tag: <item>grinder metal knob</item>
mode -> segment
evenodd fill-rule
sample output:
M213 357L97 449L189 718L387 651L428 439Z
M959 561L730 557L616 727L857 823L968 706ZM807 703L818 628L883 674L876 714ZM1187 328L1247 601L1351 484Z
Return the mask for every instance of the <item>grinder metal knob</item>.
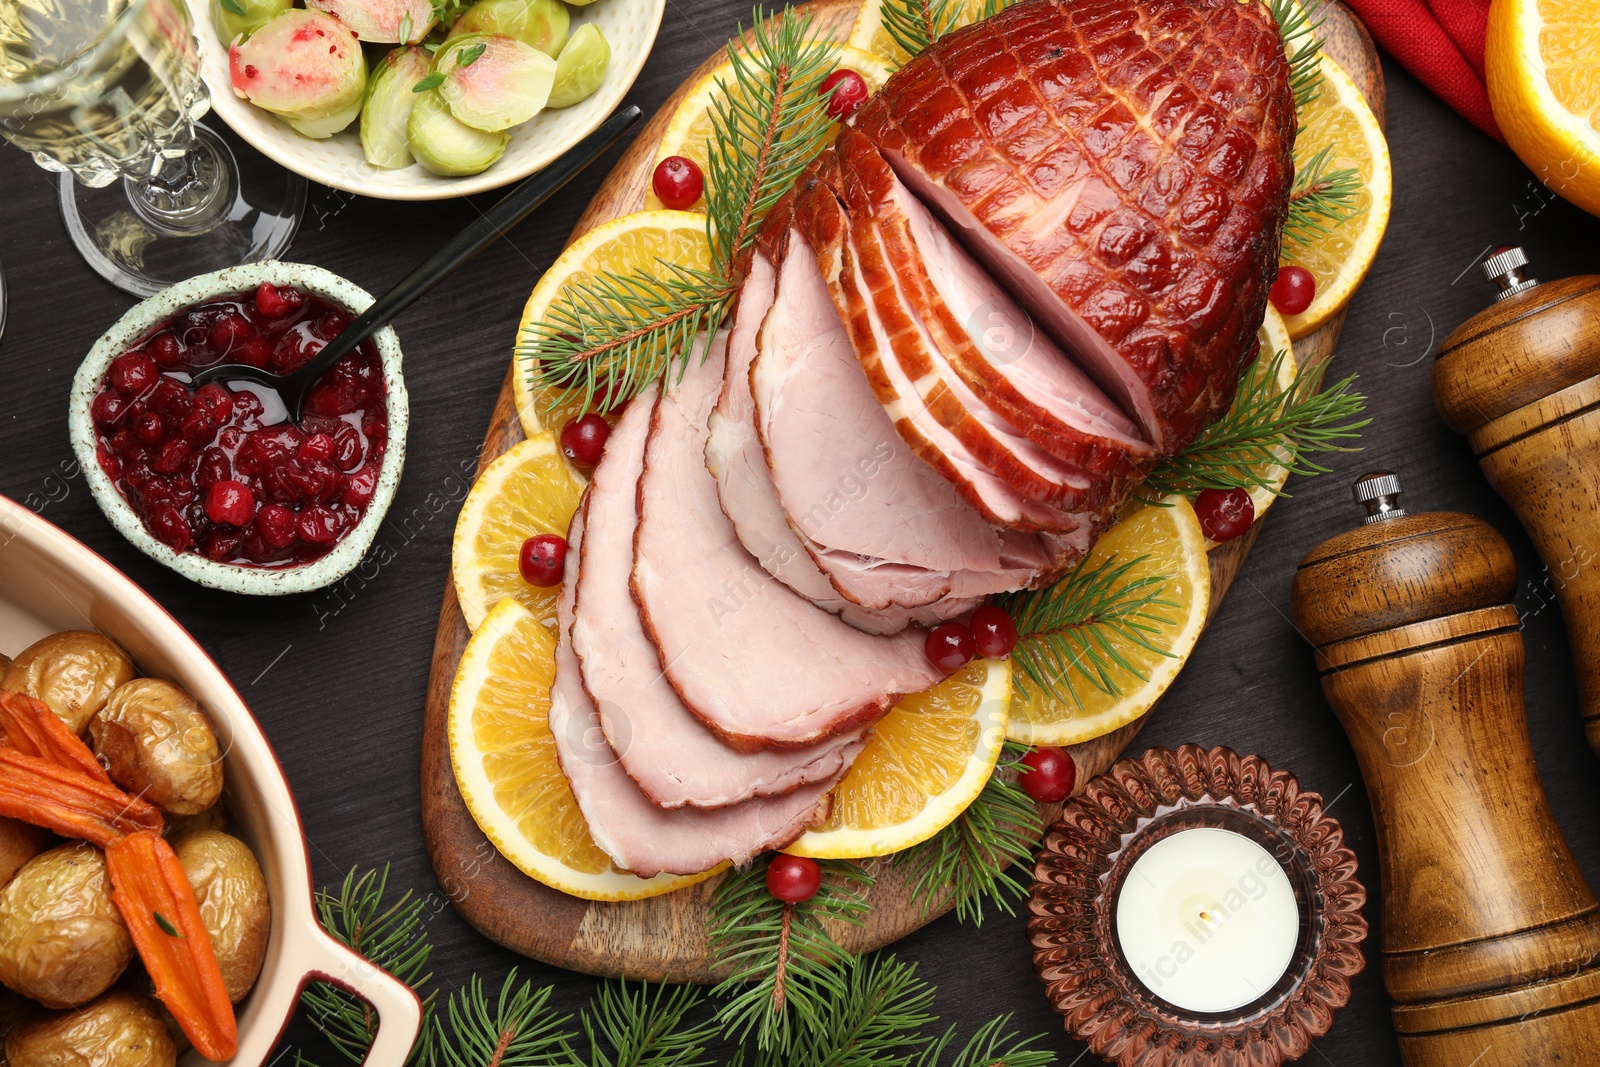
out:
M1524 275L1524 270L1530 263L1524 250L1519 245L1501 248L1482 262L1480 269L1485 279L1498 287L1496 301L1503 300L1538 285L1538 280Z
M1361 476L1352 486L1352 493L1355 500L1366 507L1368 513L1364 521L1368 524L1388 519L1403 517L1407 513L1398 503L1401 487L1398 477L1392 472L1380 470Z

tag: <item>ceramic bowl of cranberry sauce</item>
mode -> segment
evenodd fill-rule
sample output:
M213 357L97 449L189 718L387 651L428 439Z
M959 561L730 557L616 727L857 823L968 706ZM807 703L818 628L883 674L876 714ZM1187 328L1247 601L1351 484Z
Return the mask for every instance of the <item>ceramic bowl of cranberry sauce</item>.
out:
M316 266L270 261L193 277L135 306L97 342L75 376L68 422L74 449L100 507L115 527L147 555L204 586L266 596L319 589L347 575L369 550L401 477L409 412L397 335L386 326L324 374L308 393L299 422L292 422L276 393L252 382L211 383L195 390L189 383L192 372L219 363L248 363L281 373L299 368L373 300L365 290Z

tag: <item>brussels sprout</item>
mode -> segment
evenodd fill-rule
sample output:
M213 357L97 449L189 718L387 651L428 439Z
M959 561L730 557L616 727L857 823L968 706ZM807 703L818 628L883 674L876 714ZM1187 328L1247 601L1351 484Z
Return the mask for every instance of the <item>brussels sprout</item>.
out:
M468 176L485 170L503 155L510 136L505 131L487 132L470 127L456 119L435 90L420 94L408 120L407 129L409 146L418 163L431 172L446 177Z
M603 34L595 24L583 24L574 32L557 60L554 84L546 105L552 108L564 108L578 103L592 95L603 81L609 66L610 48Z
M369 80L366 100L360 117L360 138L366 162L379 167L393 169L409 166L414 161L407 142L407 121L418 98L415 88L430 72L431 58L425 49L417 46L407 46L392 50L375 65Z
M433 71L440 79L437 91L456 119L476 129L494 133L527 121L543 109L554 84L556 61L538 50L507 36L468 35L450 39L434 57Z
M292 9L271 19L243 42L230 47L230 74L236 94L275 114L304 135L321 140L349 126L362 108L367 71L364 55L352 29L332 15L320 11Z
M335 15L362 40L375 43L416 43L421 41L437 22L438 16L429 0L307 0L307 7Z
M570 15L562 0L479 0L451 24L449 38L472 34L486 34L510 36L555 58L563 49L569 37Z
M228 46L238 37L247 37L263 24L292 7L292 0L210 0L210 16L222 45Z

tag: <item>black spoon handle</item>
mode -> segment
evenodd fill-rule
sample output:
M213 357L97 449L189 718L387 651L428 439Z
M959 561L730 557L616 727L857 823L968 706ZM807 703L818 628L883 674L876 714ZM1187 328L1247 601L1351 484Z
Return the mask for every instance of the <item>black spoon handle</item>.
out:
M327 369L436 285L536 209L600 156L637 122L642 113L638 107L631 105L613 114L607 121L539 173L526 180L375 301L293 377L312 382Z

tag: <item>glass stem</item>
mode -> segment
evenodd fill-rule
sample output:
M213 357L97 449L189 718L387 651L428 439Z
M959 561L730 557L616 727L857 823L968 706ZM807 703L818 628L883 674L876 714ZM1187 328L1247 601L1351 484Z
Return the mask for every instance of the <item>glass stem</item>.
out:
M146 224L159 231L179 236L208 232L220 222L222 214L233 202L231 169L218 153L216 141L200 135L191 139L187 151L173 155L157 154L151 163L149 174L141 180L125 179L126 193L135 211Z

